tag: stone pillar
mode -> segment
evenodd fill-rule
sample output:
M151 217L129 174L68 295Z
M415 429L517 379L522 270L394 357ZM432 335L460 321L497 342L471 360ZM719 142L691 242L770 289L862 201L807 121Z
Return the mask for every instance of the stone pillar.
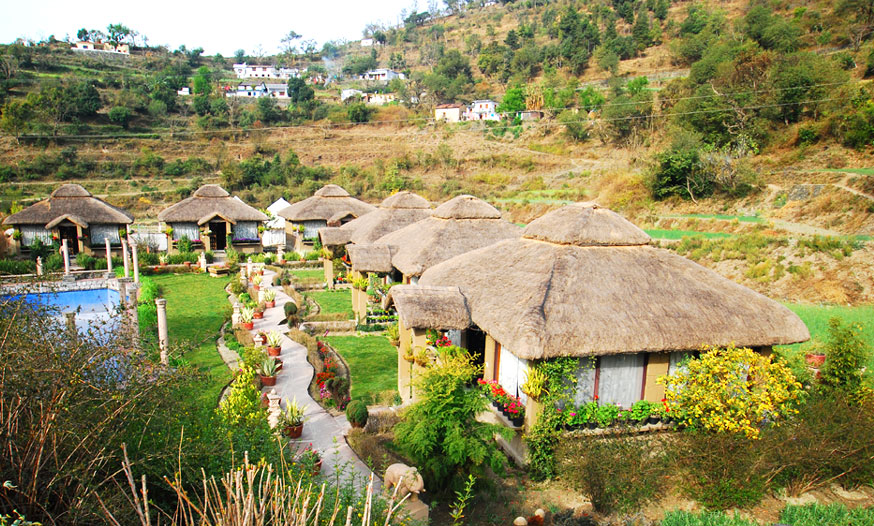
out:
M138 284L139 282L138 254L137 249L137 244L135 240L131 237L130 244L132 259L132 263L134 279L134 283Z
M160 354L161 364L168 365L168 333L167 324L166 299L156 298L157 314L158 334Z
M245 267L241 267L240 272L240 280L241 284L244 289L248 289L248 280Z
M107 265L107 272L112 274L113 269L112 264L111 249L110 242L109 238L105 238L105 246Z
M283 246L279 245L277 249L277 255L278 261L282 261L284 258L284 250Z
M205 252L201 252L199 256L199 264L202 271L206 272L207 270L207 263L206 259Z
M39 255L36 260L36 274L39 276L43 275L43 266L42 259Z
M64 265L64 273L68 275L70 272L70 263L69 252L67 242L68 244L68 239L63 239L61 248L63 257Z
M268 402L268 423L272 430L277 427L282 410L280 405L281 397L277 395L275 389L273 389L267 394Z
M247 277L252 275L252 257L250 255L247 259L246 270Z
M128 257L128 246L126 240L122 239L121 244L122 242L122 254L124 269L124 277L126 278L130 277L130 269Z
M239 303L235 302L233 306L232 325L235 326L239 324L241 320L241 306Z
M76 327L75 321L76 313L74 312L67 312L64 313L66 321L66 327L69 332L71 338L75 339L78 333Z
M329 290L334 288L333 277L333 260L325 258L323 261L324 277L325 275L326 286Z

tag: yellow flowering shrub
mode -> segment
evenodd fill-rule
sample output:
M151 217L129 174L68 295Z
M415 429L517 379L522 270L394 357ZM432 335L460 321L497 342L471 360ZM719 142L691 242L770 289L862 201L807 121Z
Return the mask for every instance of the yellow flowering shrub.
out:
M658 382L665 386L667 400L677 406L679 419L687 426L722 432L741 433L751 439L759 438L760 424L766 421L777 424L779 419L797 411L794 406L802 392L802 386L796 379L789 368L747 348L737 348L732 345L726 348L704 348L700 357L688 361L685 368L667 376L659 377Z
M255 385L255 369L249 366L243 366L231 385L229 393L222 401L217 409L218 414L229 424L250 426L257 425L259 421L266 418L266 412L260 406L261 393Z

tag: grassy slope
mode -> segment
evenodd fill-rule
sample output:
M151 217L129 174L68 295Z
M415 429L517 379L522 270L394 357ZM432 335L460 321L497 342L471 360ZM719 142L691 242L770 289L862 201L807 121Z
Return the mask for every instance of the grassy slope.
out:
M352 319L354 315L352 310L351 293L351 289L341 289L334 291L322 291L308 292L307 295L313 298L320 306L322 314L344 313L348 315L348 319Z
M828 323L831 318L837 317L844 323L859 323L862 327L861 336L863 340L867 342L869 347L874 351L874 326L871 322L874 318L874 306L870 305L853 307L830 305L815 305L786 303L786 306L798 315L807 326L811 335L810 343L798 344L804 346L818 346L825 343L828 337ZM871 365L874 366L874 356L871 356Z
M167 300L168 330L171 346L182 346L185 359L210 377L209 390L203 394L217 399L222 387L230 381L231 373L216 350L215 342L220 328L225 319L225 312L228 305L224 288L229 281L224 278L212 278L203 274L165 274L151 277L161 289L162 297Z
M375 335L363 336L330 336L325 339L333 346L348 363L351 375L351 398L361 400L368 404L376 403L380 394L397 388L397 356L396 349L391 345L386 337Z

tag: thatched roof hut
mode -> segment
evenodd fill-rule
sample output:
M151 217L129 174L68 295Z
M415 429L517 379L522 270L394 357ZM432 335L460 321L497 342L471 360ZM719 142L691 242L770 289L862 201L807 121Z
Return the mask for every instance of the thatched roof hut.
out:
M590 203L577 203L549 213L527 225L520 238L508 239L451 259L428 269L419 280L421 285L459 288L465 299L471 321L521 359L538 359L562 356L586 356L698 349L703 345L735 345L756 347L797 343L809 339L809 332L801 320L786 307L668 250L652 247L645 233L615 213ZM430 319L459 319L465 317L458 302L420 301L397 302L401 318L415 324L428 324ZM391 291L394 298L402 297L410 286L395 286Z
M202 186L191 196L162 210L158 216L159 220L166 223L196 223L203 226L215 217L235 225L239 221L250 222L260 222L268 220L267 216L260 211L248 205L238 198L230 196L230 194L218 185L212 184L207 184Z
M341 227L326 227L321 229L318 233L322 246L329 247L344 246L350 242L352 233L351 230L345 229Z
M397 307L400 320L406 328L429 328L443 330L455 329L459 330L467 328L472 324L466 299L457 287L402 286L398 285L390 289L392 300Z
M313 196L293 204L277 213L288 220L297 222L310 221L323 221L328 222L333 216L343 217L350 214L356 217L360 217L374 210L374 206L354 198L339 185L329 184L317 191Z
M470 195L463 195L454 198L439 206L432 212L431 216L379 238L373 244L393 246L397 250L392 259L392 265L406 276L419 276L427 269L454 256L487 246L505 239L518 237L521 232L520 228L502 219L499 211L487 203Z
M357 244L364 244L373 243L383 236L428 217L431 213L430 205L427 200L412 192L401 191L383 200L375 211L358 218L340 227L350 232L350 242Z
M49 198L40 201L4 219L3 224L14 225L38 225L50 230L65 220L86 229L92 224L126 225L133 223L133 216L125 210L114 206L94 196L83 187L77 184L64 184L57 188Z

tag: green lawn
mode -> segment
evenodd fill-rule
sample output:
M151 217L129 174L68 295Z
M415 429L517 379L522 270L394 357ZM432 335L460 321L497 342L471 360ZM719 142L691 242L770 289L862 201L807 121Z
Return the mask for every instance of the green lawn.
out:
M228 278L212 278L205 274L161 274L150 277L160 289L161 296L167 300L168 334L171 348L182 345L184 359L209 376L210 380L208 391L204 395L217 399L221 388L230 381L231 373L221 358L216 348L216 341L219 330L230 308L224 288L228 282Z
M679 230L651 229L645 229L644 231L653 238L660 239L678 240L684 237L703 237L709 239L720 239L733 237L733 234L718 232L706 232Z
M337 290L315 291L305 293L319 304L322 314L327 314L342 313L347 315L347 319L351 319L355 316L352 309L351 294L351 289L341 289Z
M811 172L827 172L844 173L848 173L862 175L874 175L874 168L854 168L838 169L822 168L824 169L810 170L805 170Z
M351 380L351 398L361 400L368 404L376 403L380 394L386 391L397 391L397 351L385 336L375 335L366 335L362 336L330 336L325 339L346 361L350 368Z
M300 269L298 270L291 270L290 273L298 279L303 280L308 280L315 279L324 280L324 269Z
M844 323L859 323L862 327L862 337L868 344L872 352L870 363L874 368L874 305L859 306L854 307L784 303L787 307L798 315L807 326L811 336L811 342L796 345L806 347L823 344L827 341L828 333L828 322L833 317L838 317Z
M743 216L737 215L715 214L682 214L684 215L672 216L673 217L694 218L728 220L738 220L739 222L760 223L764 223L766 219L756 216Z

